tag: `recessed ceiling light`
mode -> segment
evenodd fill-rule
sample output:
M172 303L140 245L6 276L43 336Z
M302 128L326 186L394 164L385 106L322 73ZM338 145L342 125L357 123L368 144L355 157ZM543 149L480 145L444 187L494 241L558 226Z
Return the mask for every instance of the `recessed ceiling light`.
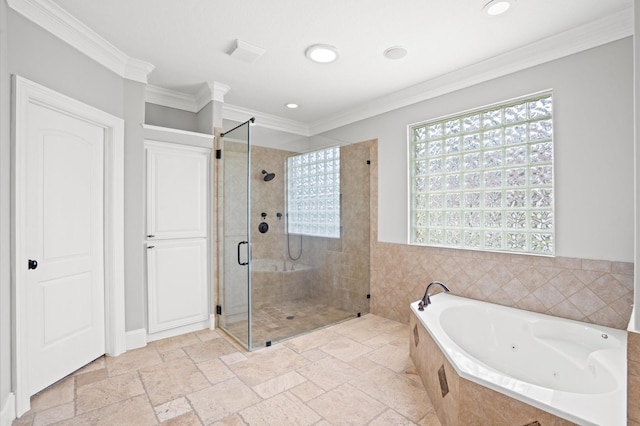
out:
M386 49L383 53L384 56L388 59L395 60L400 59L406 56L408 52L407 52L406 48L405 48L401 46L394 46Z
M509 9L511 5L509 1L503 0L492 0L485 4L484 9L486 13L493 16L499 15L505 13Z
M286 107L290 109L295 109L299 107L299 105L295 103L289 103L285 104Z
M334 46L322 44L318 44L310 46L305 50L306 57L315 62L322 63L327 63L332 62L336 60L338 56L337 50Z

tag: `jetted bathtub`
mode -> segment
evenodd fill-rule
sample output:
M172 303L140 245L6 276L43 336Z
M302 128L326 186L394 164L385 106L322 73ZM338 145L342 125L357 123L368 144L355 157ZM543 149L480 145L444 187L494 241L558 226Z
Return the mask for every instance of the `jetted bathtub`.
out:
M521 310L460 297L445 293L441 293L431 297L432 303L419 312L417 302L411 304L412 311L442 351L459 376L518 400L581 425L626 425L626 353L627 335L625 331Z

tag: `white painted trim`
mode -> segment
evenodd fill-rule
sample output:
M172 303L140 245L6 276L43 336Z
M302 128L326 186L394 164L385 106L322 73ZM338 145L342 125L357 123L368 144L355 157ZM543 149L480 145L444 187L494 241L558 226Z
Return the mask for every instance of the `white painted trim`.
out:
M210 329L209 320L198 322L191 324L170 329L157 332L151 333L147 335L147 342L151 342L184 334L205 329Z
M14 316L13 374L16 403L16 413L19 417L31 407L27 381L27 340L26 333L28 321L25 292L27 254L24 242L26 232L25 211L27 207L25 194L26 180L26 159L25 138L27 133L28 105L34 103L58 110L104 128L105 132L105 213L105 320L106 334L105 347L107 355L118 355L126 351L124 283L124 127L123 120L19 76L13 76L14 96L13 147L14 151L12 193L13 202L12 227L12 243L14 276L12 281Z
M257 126L304 136L312 136L308 125L302 122L288 119L274 115L237 106L228 104L223 104L222 109L223 119L226 119L238 122L243 122L249 120L252 116L256 119L254 124Z
M213 145L214 135L164 127L146 124L143 125L145 139L153 139L166 142L179 143L200 146L212 149Z
M224 102L224 97L231 89L231 87L225 84L217 82L213 82L213 85L211 90L212 94L212 99L213 101Z
M126 349L127 351L139 348L145 347L147 344L147 333L146 329L142 328L137 330L127 331L126 334Z
M13 421L16 417L15 408L15 397L13 393L10 393L7 398L0 412L0 426L11 426Z
M231 89L231 87L225 84L214 81L205 83L195 96L195 100L197 107L198 112L203 108L209 103L213 101L224 103L224 97Z
M145 89L145 101L149 103L182 110L195 113L199 111L195 98L193 95L183 93L148 84Z
M224 102L224 97L231 88L227 85L217 82L205 82L195 95L188 94L152 85L147 85L145 93L145 101L149 103L196 113L213 101Z
M199 111L211 101L223 101L223 93L227 92L229 87L220 83L214 82L213 86L207 85L195 96L151 85L147 85L145 93L145 101L149 103L196 113ZM222 114L224 119L240 122L244 122L253 117L257 118L254 125L304 136L310 136L308 125L302 122L288 119L273 115L228 104L222 104Z
M149 74L154 68L152 64L129 57L61 7L51 0L7 0L9 7L16 11L97 62L118 75L124 78L145 83Z
M206 82L206 83L202 85L201 89L195 94L194 99L195 104L198 112L207 105L214 100L214 83L210 83ZM222 96L222 103L224 100L224 93Z

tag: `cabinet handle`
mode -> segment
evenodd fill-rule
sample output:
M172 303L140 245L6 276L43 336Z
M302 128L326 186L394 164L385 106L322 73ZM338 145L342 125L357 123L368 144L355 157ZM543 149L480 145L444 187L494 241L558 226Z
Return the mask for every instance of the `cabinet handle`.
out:
M147 235L147 238L153 238L156 236L154 235Z
M152 246L147 246L147 249L151 249L155 247L155 245L150 245Z
M237 261L239 265L243 266L248 265L248 262L241 262L240 255L241 245L246 244L248 244L248 241L242 241L238 243L237 248Z

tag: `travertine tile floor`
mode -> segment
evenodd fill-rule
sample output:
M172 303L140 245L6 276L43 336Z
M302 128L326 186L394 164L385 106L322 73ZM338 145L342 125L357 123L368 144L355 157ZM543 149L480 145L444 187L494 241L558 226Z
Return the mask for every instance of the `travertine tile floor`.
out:
M252 312L252 348L258 348L266 346L267 340L275 343L290 337L298 335L355 317L356 313L319 303L309 298L281 302L277 305L264 305L255 307ZM242 342L247 342L247 320L241 320L227 325L226 330Z
M102 357L33 397L31 410L15 421L14 425L265 425L439 425L432 406L409 358L408 351L409 326L369 314L250 353L244 351L220 331L205 330L150 343L144 348L130 351L118 357Z

